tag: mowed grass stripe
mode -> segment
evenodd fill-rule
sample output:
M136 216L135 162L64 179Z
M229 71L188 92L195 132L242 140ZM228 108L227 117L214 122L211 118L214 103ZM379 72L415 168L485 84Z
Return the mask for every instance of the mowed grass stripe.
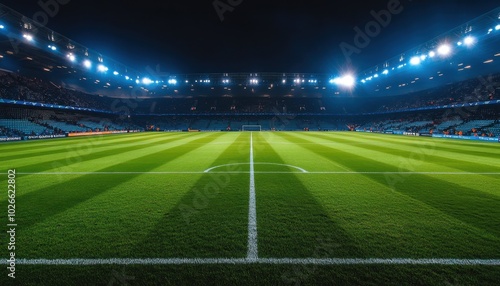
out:
M404 176L396 174L392 175L374 175L362 174L375 181L387 185L397 191L425 203L446 214L471 225L471 226L480 228L500 238L500 201L499 197L462 186L458 183L450 183L433 177L429 175L412 175ZM394 170L394 166L380 162L383 161L374 154L369 157L360 156L343 150L335 149L325 146L321 149L306 145L310 150L327 158L345 166L354 171L379 170L389 171ZM301 142L311 142L312 138L308 140L301 135L295 133L279 134L279 135L292 141Z
M393 190L386 184L374 181L369 177L354 172L349 174L297 174L298 178L316 200L321 203L328 216L335 219L340 228L350 235L359 247L363 249L364 257L410 257L414 258L429 257L466 257L496 258L499 254L495 245L499 245L499 239L481 229L473 227L440 211L425 203ZM311 151L304 146L317 150L323 147L309 144L299 144L302 149L290 154L281 146L275 147L276 152L286 161L291 157L300 158L304 161L309 161ZM322 252L326 252L335 257L343 243L339 240L329 241L324 240L317 243ZM320 166L326 167L330 164L325 159L314 162ZM484 246L479 249L471 248L469 243ZM268 173L267 180L273 180L274 175ZM464 244L464 239L469 242Z
M21 157L15 160L6 161L3 163L12 165L20 171L29 172L35 172L52 170L56 169L60 171L66 170L71 171L79 170L78 166L83 165L88 161L97 159L101 160L97 165L105 164L105 157L124 153L135 150L145 149L171 142L178 140L188 135L183 135L167 136L150 138L146 137L147 139L143 141L139 137L132 143L122 146L118 143L115 145L102 148L98 145L88 145L84 143L78 144L79 141L70 142L65 140L65 145L61 144L61 152L50 155L45 155L35 159L28 157ZM92 171L95 167L94 165L91 169Z
M132 255L136 257L146 258L151 257L157 258L172 257L204 258L215 257L244 258L247 254L248 200L248 174L217 174L205 173L194 177L195 182L189 192L185 193L175 206L159 220L156 221L156 225L142 240L138 242ZM230 133L236 138L233 143L219 147L225 150L211 162L213 166L249 161L249 133ZM226 166L224 170L249 170L249 165ZM186 181L191 177L186 175Z
M384 140L383 135L375 140L362 140L363 144L355 145L363 148L392 155L392 154L408 158L417 158L417 160L424 156L425 161L439 165L465 171L478 170L478 166L480 171L500 172L500 155L495 153L485 153L491 155L488 157L484 157L485 152L479 152L481 155L474 154L474 152L462 150L445 150L439 147L442 145L428 140L428 144L419 144L419 148L409 146L405 143L394 140ZM320 138L348 144L352 144L360 142L359 138L353 138L341 136L318 134L313 134L314 138Z
M123 176L121 180L117 180L111 176L103 176L102 179L93 179L86 176L80 176L51 185L36 191L17 196L19 213L18 220L23 222L23 227L27 228L90 199L112 188L125 183L140 175ZM122 156L122 160L118 161L114 165L98 170L104 172L130 168L147 172L165 163L191 151L202 147L202 145L195 146L183 145L174 147L147 152L143 154L139 151L135 150L136 158L128 158ZM209 143L223 134L210 134L201 138L197 136L194 139L189 141Z
M386 144L378 145L371 140L364 140L360 138L349 138L345 136L326 135L321 133L302 133L297 135L301 137L325 146L342 150L358 155L376 158L391 167L385 171L403 172L428 171L446 171L440 165L447 164L444 159L439 160L439 154L435 151L433 142L424 145L419 148L409 148L400 143L393 146L397 148L386 147ZM464 161L455 159L454 156L459 157L457 153L443 158L451 162L449 171L460 171L461 169L452 167L457 166L466 165ZM490 172L500 172L500 168L483 164L479 164L481 168L477 168L473 171ZM367 163L367 171L374 170ZM329 145L328 142L333 142L337 144ZM468 162L469 165L474 163Z
M449 144L451 140L441 141L443 140L435 140L438 138L429 138L421 137L411 140L406 140L400 136L394 135L395 136L385 135L378 135L375 140L371 140L368 142L377 142L381 143L386 142L400 144L405 146L418 148L425 145L433 144L436 151L440 151L457 154L465 154L474 156L480 160L500 159L500 148L492 143L487 143L489 148L483 147L484 143L478 142L474 145L464 146L460 144ZM349 138L355 138L354 136Z
M364 257L363 251L355 241L338 223L335 218L331 218L322 206L311 194L298 178L296 174L269 175L256 173L255 177L256 183L257 211L259 238L259 257L290 257L294 258L303 257L332 257ZM258 135L254 137L255 155L254 161L265 161L283 164L288 162L283 161L270 144L259 133L253 133ZM332 253L317 250L327 243L331 243L333 248Z
M8 142L5 144L0 144L0 151L9 150L14 152L21 151L26 151L32 149L34 145L39 148L47 148L61 144L67 144L64 142L87 141L87 142L94 141L99 141L103 139L107 140L111 140L116 139L120 140L125 137L137 137L144 136L144 133L132 133L128 134L119 134L91 136L76 137L72 137L52 139L34 140L12 142ZM152 133L149 135L153 135Z
M352 132L338 132L339 136L343 136L365 138L371 138L375 140L381 137L387 139L393 139L403 143L416 144L422 143L423 144L429 144L426 142L432 142L441 143L446 146L451 148L455 148L465 150L472 150L484 152L498 152L498 145L494 142L473 141L463 140L458 140L443 138L416 137L410 136L391 135L374 133Z
M89 148L89 146L95 147L97 146L101 148L111 146L121 145L125 143L136 143L139 135L135 134L134 136L128 135L121 135L106 137L108 136L99 136L87 138L73 138L72 141L53 141L53 144L44 146L32 145L28 149L13 151L15 150L7 150L0 154L0 160L8 160L28 157L33 158L45 155L53 155L62 152L67 152L73 149L73 151L84 148ZM140 134L142 140L152 139L164 136L164 134L154 133L148 134ZM63 149L60 145L65 146L72 146L71 147Z
M319 171L321 166L327 166L327 168L321 168L321 171L342 172L347 172L351 171L344 166L336 164L330 160L325 159L324 157L310 151L303 146L304 144L298 144L285 140L281 137L277 136L275 132L266 132L260 134L272 148L289 164L306 170L309 172ZM268 171L280 171L274 166L269 166ZM258 165L258 172L267 170ZM290 172L295 172L299 170L290 169ZM314 142L307 145L316 145ZM307 157L307 161L303 159ZM283 171L287 171L284 168Z
M124 144L123 146L119 144L102 149L98 147L88 146L81 149L71 150L66 151L53 156L45 156L39 159L34 163L29 159L11 161L18 166L15 168L24 173L47 171L58 172L92 171L96 170L96 166L102 167L114 165L125 158L132 159L162 150L188 142L184 139L196 138L185 134L183 135L157 137L142 141L140 137L137 138L137 143ZM140 152L136 151L143 150Z
M475 163L481 159L476 158L473 162L471 157L468 161L458 160L453 158L459 158L462 154L451 154L447 156L435 150L435 144L430 143L422 146L418 149L407 147L403 144L389 144L382 146L375 145L372 140L349 139L344 137L328 136L319 133L311 135L314 141L319 141L318 138L328 140L342 144L345 144L345 150L349 150L348 146L352 144L354 140L359 143L350 149L355 149L359 150L363 149L367 150L375 155L379 152L384 153L385 156L376 155L376 158L385 163L393 165L393 162L397 162L401 172L417 172L422 171L426 175L433 175L433 172L453 172L460 171L476 173L482 172L478 174L472 179L477 183L469 187L478 191L500 196L498 189L494 187L499 181L500 168L496 168L487 164ZM440 177L434 176L435 179L446 181L452 184L456 182L456 178L450 176L444 177ZM488 162L493 163L497 160L490 158ZM355 153L367 154L364 150Z
M197 251L201 253L216 246L227 250L209 253L214 256L226 254L233 248L230 237L236 234L226 233L225 238L202 237L203 232L216 229L220 221L225 220L230 225L231 220L243 220L243 218L221 212L219 217L215 212L210 221L207 216L208 211L189 224L184 221L183 213L179 213L178 207L192 192L198 193L196 203L189 202L191 208L196 210L205 200L199 196L209 194L210 203L215 204L212 200L219 198L226 200L222 192L235 187L236 181L217 192L211 189L205 194L205 182L222 186L227 180L226 175L209 176L205 174L156 177L145 173L109 189L98 195L44 221L28 229L23 235L30 238L24 242L26 248L21 253L25 257L51 257L55 258L94 257L104 258L109 257L176 257L182 252L194 258ZM235 144L220 145L216 144L206 144L205 147L210 147L211 156L195 157L206 166L212 166L220 156L227 158L236 146ZM212 143L229 139L227 134L216 139ZM94 180L101 180L104 176L99 175L88 178ZM127 175L118 175L115 180L122 181ZM178 158L194 155L198 149ZM218 231L210 235L218 236L222 232ZM236 227L233 231L238 232L242 229ZM67 187L82 188L77 185ZM243 240L236 243L242 246ZM244 238L245 234L236 233ZM228 243L223 243L224 239L228 239ZM200 230L196 226L205 228ZM187 247L180 247L181 243ZM203 176L210 180L204 180ZM51 244L45 244L49 240Z
M30 171L37 172L46 172L61 173L80 171L92 171L101 170L106 167L116 166L117 164L125 159L132 159L140 157L148 153L150 148L157 146L162 146L166 149L178 145L172 145L188 135L182 137L174 136L164 136L164 138L158 138L145 141L140 140L140 147L131 146L122 148L118 145L110 150L99 152L87 152L87 154L79 156L80 155L68 152L67 157L58 161L40 162L35 161L28 167L22 167L20 166L14 167L23 179L18 181L18 196L29 193L36 190L48 187L54 184L61 184L68 180L75 178L62 175L49 175L41 180L39 175L29 175ZM141 150L148 151L141 154ZM21 175L26 172L28 175ZM80 176L85 175L81 172Z

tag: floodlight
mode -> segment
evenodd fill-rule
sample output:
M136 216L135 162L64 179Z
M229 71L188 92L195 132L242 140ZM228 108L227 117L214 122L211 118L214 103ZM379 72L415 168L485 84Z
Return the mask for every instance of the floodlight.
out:
M382 73L382 74L387 75L389 72L388 68L387 70L386 68Z
M89 70L92 66L92 64L90 60L85 60L83 63L84 67L88 68Z
M105 66L101 64L99 64L97 68L98 71L101 72L107 72L109 70L108 67Z
M0 24L0 29L5 29L5 26Z
M75 62L76 60L76 58L74 54L70 53L67 55L67 57L71 62Z
M475 42L475 38L471 36L466 36L468 37L464 38L464 43L466 46L470 46L474 44Z
M53 51L57 51L57 47L50 45L47 47Z
M118 77L119 73L118 71L114 71L113 73L116 77L117 75Z
M430 51L429 53L429 57L433 58L434 56L435 58L435 52L434 51Z
M450 54L451 50L451 47L450 46L446 44L442 44L438 49L438 53L443 56L445 56L449 54Z
M420 58L421 61L423 61L427 59L427 55L421 55Z
M169 79L168 82L168 84L175 85L177 84L177 80L175 79Z
M413 65L419 65L421 62L421 58L417 56L415 56L410 59L410 64Z
M24 38L28 41L30 42L34 40L33 36L29 34L23 34L23 38Z
M495 31L496 29L497 31L500 30L500 25L496 25L495 27Z
M154 82L150 79L148 78L143 78L142 81L143 84L148 85Z
M351 75L343 75L345 76L335 78L330 81L338 85L349 88L353 87L355 83L355 80L353 76Z

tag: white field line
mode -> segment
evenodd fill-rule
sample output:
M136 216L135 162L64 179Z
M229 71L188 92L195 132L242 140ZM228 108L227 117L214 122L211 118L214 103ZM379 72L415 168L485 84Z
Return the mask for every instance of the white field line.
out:
M228 265L235 264L262 264L285 265L436 265L459 266L500 266L500 259L462 259L440 258L423 258L419 259L413 258L258 258L254 259L248 258L121 258L99 259L16 259L16 263L20 265L41 265L46 266L51 265L55 266L66 265L84 266L89 265L210 265L223 264ZM0 265L6 265L8 264L6 259L2 259Z
M293 165L285 164L274 163L262 162L254 162L253 165L269 165L282 166L292 168L298 170L303 173L306 173L309 172L304 169ZM213 170L224 167L242 165L250 165L250 163L235 163L231 164L227 164L215 166L208 169L203 172L207 173L210 172Z
M255 185L254 173L253 144L253 133L251 133L250 144L250 169L249 192L249 198L248 231L248 246L247 259L252 260L258 260L257 233L257 225L256 204Z
M321 174L344 175L368 174L379 175L399 174L404 175L500 175L500 172L368 172L360 171L362 172L350 171L304 171L306 170L298 172L288 171L254 171L253 174ZM18 172L17 175L159 175L182 174L204 174L208 173L205 169L205 171L175 171L141 172L64 172ZM209 172L211 174L249 174L251 171L228 171L226 172Z

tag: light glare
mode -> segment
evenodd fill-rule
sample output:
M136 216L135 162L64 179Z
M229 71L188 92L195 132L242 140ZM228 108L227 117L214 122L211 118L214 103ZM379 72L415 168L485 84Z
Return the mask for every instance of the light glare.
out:
M419 65L421 62L421 58L417 56L413 57L412 57L410 61L410 64L413 65Z
M92 64L90 60L85 60L83 63L84 67L89 68L93 67L92 66Z
M451 47L449 45L445 44L441 45L438 49L438 53L443 56L445 56L449 54L450 54L451 50Z

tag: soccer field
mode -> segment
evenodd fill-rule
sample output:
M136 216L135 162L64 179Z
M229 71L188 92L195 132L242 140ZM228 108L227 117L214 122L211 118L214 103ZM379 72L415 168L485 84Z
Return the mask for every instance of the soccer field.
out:
M500 144L358 133L272 132L236 132L232 133L149 133L0 144L1 187L5 190L0 195L2 224L7 231L7 170L16 169L16 283L27 285L80 285L227 284L331 284L495 285L500 279ZM2 239L2 260L8 259L7 240ZM10 282L4 269L0 281Z

